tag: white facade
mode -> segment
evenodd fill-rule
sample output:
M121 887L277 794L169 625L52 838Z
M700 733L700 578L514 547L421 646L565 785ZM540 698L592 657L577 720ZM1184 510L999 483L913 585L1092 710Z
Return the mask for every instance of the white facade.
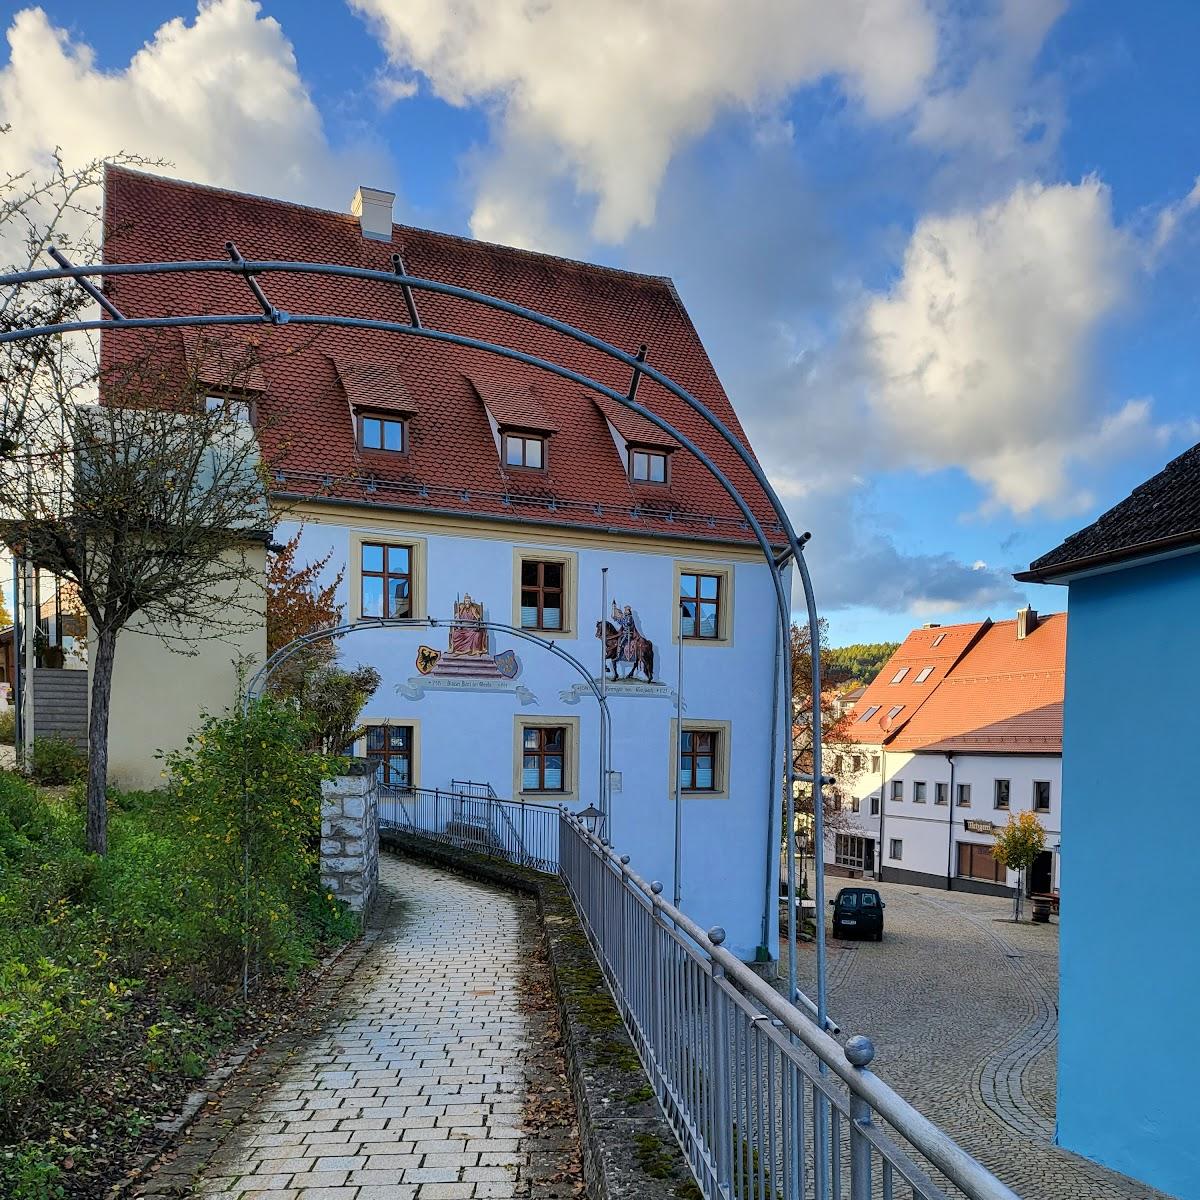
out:
M1046 880L1040 872L1049 870L1048 887L1058 890L1058 846L1061 835L1061 756L1056 754L1002 754L889 751L880 746L860 745L847 752L861 756L863 768L848 789L853 795L849 817L856 834L872 842L868 848L831 841L826 853L830 862L852 867L859 856L874 864L866 873L893 880L942 887L1010 888L1017 884L1017 873L1011 871L990 875L990 848L994 843L993 829L1004 826L1009 814L1032 809L1045 829L1048 858L1040 865L1032 890L1041 890ZM1007 807L998 806L997 797L1004 798L997 781L1007 781ZM979 853L959 849L962 845L981 847Z
M564 634L544 633L585 664L593 679L601 672L602 647L594 632L601 614L602 570L606 567L609 604L631 605L638 629L654 645L654 684L609 686L613 726L611 767L618 775L612 798L612 843L644 878L662 881L667 895L672 892L674 848L674 729L678 642L673 633L680 574L690 568L721 577L724 607L719 638L683 642L683 723L716 735L718 765L712 789L683 795L681 888L683 907L701 926L723 925L732 952L752 960L759 946L777 944L776 855L768 845L772 813L771 746L777 615L770 572L755 548L638 537L379 509L305 505L298 562L312 562L333 551L327 575L344 572L338 595L347 621L360 617L362 545L394 544L412 547L414 616L448 619L465 593L484 605L484 620L520 625L519 586L521 556L562 561L567 573ZM410 727L412 743L410 786L443 789L458 779L490 784L499 796L580 809L598 801L598 705L581 675L539 646L493 631L488 648L491 656L513 651L519 665L512 680L438 679L415 666L420 646L446 652L448 629L439 628L363 630L341 639L338 659L345 667L367 662L381 672L383 683L364 711L363 723ZM526 725L552 725L567 730L566 770L561 792L523 790L521 729ZM290 519L276 531L280 541L291 537L298 525Z

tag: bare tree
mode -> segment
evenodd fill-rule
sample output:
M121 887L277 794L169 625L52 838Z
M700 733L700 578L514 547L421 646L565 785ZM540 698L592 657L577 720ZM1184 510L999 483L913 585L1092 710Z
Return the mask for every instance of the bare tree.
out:
M256 353L247 346L214 355L225 375L215 385L203 338L195 355L184 355L179 331L121 341L119 355L107 354L103 368L95 342L83 337L39 337L0 345L0 536L15 554L71 583L91 623L87 848L101 854L107 850L106 786L110 697L118 635L127 628L169 639L184 652L196 653L197 640L220 637L261 619L262 562L251 547L264 540L271 523L256 439L249 424L238 419L238 399ZM41 264L47 247L67 244L79 259L92 262L97 254L99 184L103 164L96 161L72 173L57 162L44 178L21 176L0 181L0 246L23 245L9 271ZM91 308L91 298L69 280L4 289L0 299L0 330L75 321ZM205 404L214 391L228 400L221 407Z
M822 728L822 774L834 776L836 782L823 788L823 817L827 836L851 828L847 806L855 779L862 769L858 745L850 742L846 734L850 718L837 714L836 687L845 680L831 662L827 644L827 624L821 619L818 633L821 650L822 690L820 709ZM796 772L812 775L813 768L812 710L812 665L809 637L809 625L791 626L791 647L793 686L793 755ZM798 785L796 811L801 820L814 816L813 788L809 785Z

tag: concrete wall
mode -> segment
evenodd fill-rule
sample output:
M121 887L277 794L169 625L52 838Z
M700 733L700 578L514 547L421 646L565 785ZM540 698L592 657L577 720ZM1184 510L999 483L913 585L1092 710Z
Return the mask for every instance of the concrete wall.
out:
M180 749L197 726L202 711L220 713L236 702L238 694L237 663L249 663L251 671L261 665L266 653L265 595L261 587L245 585L240 589L231 584L221 588L231 619L245 620L245 628L206 639L202 628L176 629L168 640L158 635L145 619L137 616L119 636L113 675L109 738L109 780L125 789L152 789L162 785L162 764L156 752ZM247 547L246 552L265 575L265 549L258 542ZM89 644L94 645L94 632L89 629ZM250 610L246 617L239 616L242 607Z
M1194 759L1197 740L1195 681L1200 675L1200 553L1072 582L1066 682L1061 947L1058 1131L1060 1144L1181 1198L1200 1195L1200 1144L1195 1135L1195 1082L1200 1063L1195 1034L1196 997L1200 987L1200 938L1196 930L1195 848L1200 841L1200 796Z
M761 941L765 892L776 888L776 855L767 851L767 823L771 812L770 751L776 610L769 570L755 551L583 534L569 529L504 528L462 521L440 525L435 519L344 510L323 513L305 522L298 562L310 562L333 550L328 572L346 571L339 596L354 613L352 551L357 539L386 536L421 539L427 614L450 618L455 600L465 592L485 604L485 618L513 623L514 548L570 552L577 563L575 634L559 641L598 677L602 648L594 633L601 606L601 568L608 567L608 598L633 607L639 630L655 644L658 688L609 692L613 723L612 766L622 777L613 798L612 841L642 875L672 888L674 809L670 778L677 650L672 638L676 561L698 561L733 570L732 638L724 645L686 643L684 669L685 720L729 721L730 788L727 797L683 799L682 904L702 926L721 924L733 953L750 960ZM371 663L384 678L363 720L411 724L416 729L415 784L446 789L454 778L488 782L502 798L514 795L515 731L520 718L578 720L579 789L569 806L577 810L597 801L598 777L598 709L580 675L539 647L493 633L490 652L515 651L520 671L507 689L425 687L414 662L420 645L446 650L447 629L361 631L342 640L342 664ZM770 903L767 946L775 946L776 904ZM279 541L289 538L297 527L289 521L277 530Z

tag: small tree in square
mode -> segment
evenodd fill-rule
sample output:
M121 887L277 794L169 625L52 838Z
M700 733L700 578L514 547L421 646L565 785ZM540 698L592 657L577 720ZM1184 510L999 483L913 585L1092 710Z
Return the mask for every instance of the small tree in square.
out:
M1027 810L1017 813L1010 813L1006 827L996 835L996 841L992 852L997 861L1008 869L1019 871L1019 877L1014 899L1014 921L1020 919L1022 894L1026 873L1045 848L1045 831L1034 812Z

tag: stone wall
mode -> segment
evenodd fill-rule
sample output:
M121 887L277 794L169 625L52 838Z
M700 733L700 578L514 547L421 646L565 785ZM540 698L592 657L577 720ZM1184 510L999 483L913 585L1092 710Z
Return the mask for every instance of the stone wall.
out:
M379 836L377 795L374 774L354 772L322 783L321 839L321 877L323 887L365 919L377 893L379 865Z

